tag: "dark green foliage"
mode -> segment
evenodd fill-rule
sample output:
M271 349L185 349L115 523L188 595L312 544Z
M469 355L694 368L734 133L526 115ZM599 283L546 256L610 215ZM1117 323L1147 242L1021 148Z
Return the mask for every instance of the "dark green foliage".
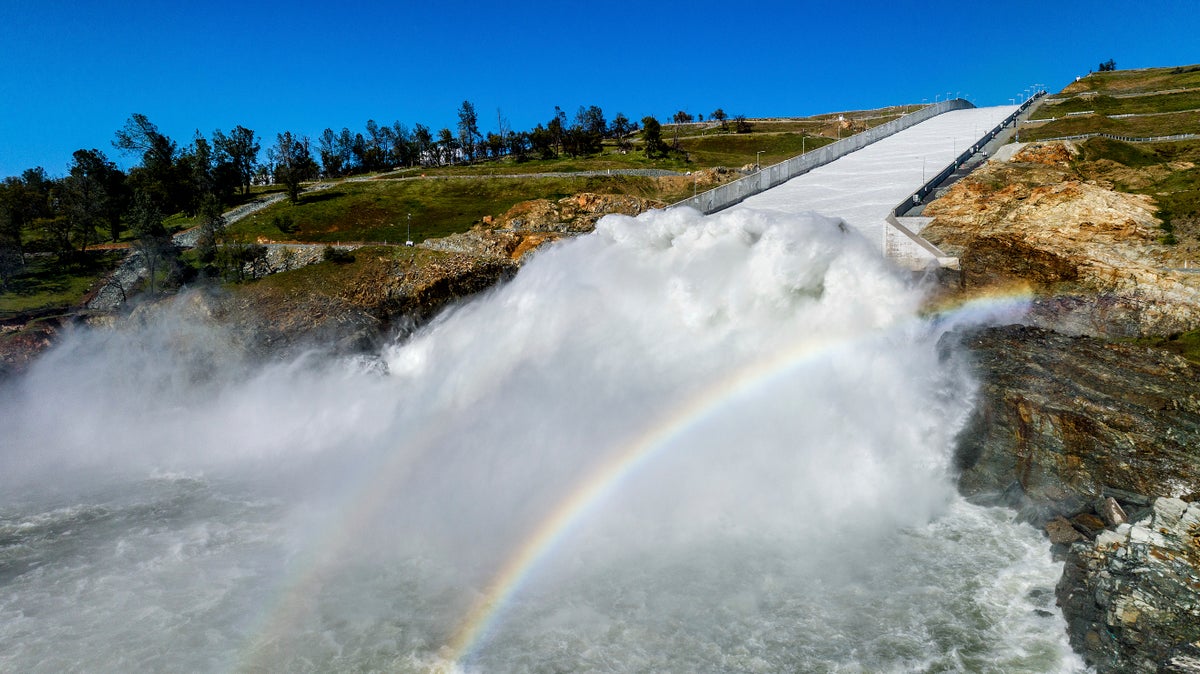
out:
M257 166L257 159L261 146L253 131L238 124L227 136L218 128L213 135L213 147L216 152L217 163L216 172L218 181L222 186L231 178L235 178L244 195L249 193L251 181Z
M205 265L210 264L216 259L219 243L223 241L226 229L226 222L222 213L220 202L214 197L210 196L201 207L202 221L200 225L200 231L195 248L199 261Z
M132 247L142 256L142 260L147 269L147 289L152 295L160 287L179 283L182 266L180 259L180 250L174 244L163 225L163 215L151 196L147 192L139 191L134 194L133 203L129 216L131 228L137 239Z
M99 219L98 226L107 228L107 236L114 242L119 239L122 226L122 216L130 206L132 195L126 180L126 175L98 149L85 150L81 149L73 153L73 163L70 169L70 174L92 183L101 193L98 215Z
M643 140L645 147L645 151L647 158L666 157L668 153L668 149L662 138L661 131L661 126L657 119L652 116L647 116L642 119L643 135Z
M549 129L539 124L529 133L529 144L534 155L541 159L546 160L554 158L556 154L556 139L554 133Z
M626 138L632 130L632 126L629 119L622 113L618 113L610 125L610 133L618 142L618 148L623 152L627 152L630 148L630 144Z
M476 156L476 150L477 140L481 138L478 127L478 116L474 106L469 100L464 100L458 111L458 143L468 161L472 161Z
M237 241L229 241L220 247L217 257L217 262L227 281L239 283L254 277L254 269L261 265L267 254L267 248L262 245Z
M459 155L458 151L461 147L459 141L448 128L445 127L438 131L438 137L435 147L439 158L437 164L454 164Z
M1108 72L1116 70L1116 64L1114 60L1110 58L1108 61L1103 62L1099 64L1098 68L1099 72Z
M414 126L413 135L413 139L414 149L417 153L418 161L424 165L427 165L432 162L434 145L431 130L425 125L419 123Z
M574 124L564 132L562 141L563 151L572 157L596 154L601 153L603 138L608 127L602 111L599 107L594 105L587 108L580 106Z
M175 143L159 132L156 126L143 114L135 113L127 121L125 127L116 132L113 144L116 148L128 154L141 154L143 164L130 170L128 181L132 191L140 191L148 195L164 213L188 212L194 214L196 206L193 166L191 161L180 161Z
M324 261L332 262L336 264L347 264L355 261L355 257L351 252L347 251L327 245L323 250L322 257Z
M710 114L710 119L715 120L721 123L722 130L728 131L728 116L722 108L718 108Z
M272 218L272 225L278 229L281 233L288 234L295 233L298 229L290 215L285 214L277 215Z
M277 135L277 144L268 152L274 167L274 176L276 181L286 186L289 199L294 204L299 202L300 186L302 182L316 177L318 169L309 152L308 140L294 135L288 130Z

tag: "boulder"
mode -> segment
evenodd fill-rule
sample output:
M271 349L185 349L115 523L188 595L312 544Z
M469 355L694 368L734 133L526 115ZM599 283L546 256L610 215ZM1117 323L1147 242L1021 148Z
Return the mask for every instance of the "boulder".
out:
M1192 504L1166 497L1155 499L1152 509L1132 524L1124 524L1093 541L1073 542L1057 592L1068 619L1071 639L1098 672L1200 672L1200 561L1200 504Z

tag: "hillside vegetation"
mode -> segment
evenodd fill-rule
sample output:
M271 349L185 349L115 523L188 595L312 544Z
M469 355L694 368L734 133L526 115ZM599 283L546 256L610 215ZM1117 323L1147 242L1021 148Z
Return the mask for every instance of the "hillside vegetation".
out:
M368 122L365 135L328 130L315 140L281 133L262 164L265 141L243 126L182 145L163 135L145 115L133 114L112 144L142 161L125 172L98 150L79 151L65 178L34 168L0 183L0 320L7 324L4 342L10 342L34 321L64 321L103 289L125 299L169 293L185 285L224 285L238 293L248 290L265 268L286 280L289 275L321 276L320 272L293 269L293 261L320 259L320 253L265 249L257 243L360 245L432 240L466 234L481 224L495 222L521 203L544 216L570 206L575 195L624 195L636 200L620 208L645 208L647 204L672 203L736 177L738 168L777 163L919 109L919 105L795 118L750 119L713 114L707 121L681 112L657 127L657 141L649 130L619 114L608 127L598 107L583 109L573 123L560 110L547 125L498 137L478 132L469 102L463 102L458 135L417 125L411 132L399 122L389 127ZM151 265L150 274L124 275L117 285L107 280L135 248ZM420 268L426 259L416 255L411 263ZM587 197L589 205L611 203Z
M1072 83L1061 92L1044 100L1030 117L1035 123L1021 128L1022 140L1038 140L1095 133L1102 133L1135 138L1147 138L1181 134L1200 134L1200 66L1097 72Z

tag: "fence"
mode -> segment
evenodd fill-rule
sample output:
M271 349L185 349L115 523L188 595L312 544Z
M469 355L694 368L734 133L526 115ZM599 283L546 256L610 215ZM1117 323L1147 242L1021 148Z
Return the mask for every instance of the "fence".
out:
M961 98L934 104L886 123L768 167L764 167L752 174L678 202L672 206L690 206L708 214L722 210L816 168L907 128L948 111L976 107Z
M1105 133L1089 133L1087 134L1040 139L1036 142L1062 141L1069 140L1084 140L1096 137L1103 137L1125 142L1141 143L1158 142L1167 142L1200 139L1200 134L1178 134L1174 135L1143 138L1121 136Z

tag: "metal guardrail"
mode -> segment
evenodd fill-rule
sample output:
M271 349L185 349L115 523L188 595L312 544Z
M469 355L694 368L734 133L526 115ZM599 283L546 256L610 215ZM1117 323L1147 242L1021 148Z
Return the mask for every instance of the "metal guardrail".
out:
M886 254L889 249L888 231L898 232L929 255L940 264L949 263L952 267L957 265L956 259L947 257L945 253L917 233L900 223L898 219L918 204L942 182L951 175L974 154L980 150L986 143L998 136L1006 126L1015 125L1018 121L1019 116L1044 94L1044 90L1026 101L1014 112L985 134L956 158L953 163L945 168L894 208L885 219L887 227L884 231L884 249Z
M749 197L760 193L884 138L938 115L952 110L974 108L974 104L962 99L955 99L934 104L891 121L768 167L763 167L754 173L680 201L671 206L690 206L706 214L710 214L737 204Z
M985 134L956 158L952 163L926 182L916 191L895 207L892 211L892 215L896 217L902 216L932 192L936 186L942 182L957 170L959 166L965 162L982 147L1001 133L1005 127L1014 124L1020 115L1045 94L1044 90L1021 104L1018 109Z
M1144 138L1121 136L1105 133L1089 133L1070 136L1067 136L1039 139L1035 142L1042 142L1072 140L1084 140L1096 137L1104 137L1125 142L1141 143L1154 142L1167 142L1200 139L1200 134L1178 134L1167 136L1150 137Z

